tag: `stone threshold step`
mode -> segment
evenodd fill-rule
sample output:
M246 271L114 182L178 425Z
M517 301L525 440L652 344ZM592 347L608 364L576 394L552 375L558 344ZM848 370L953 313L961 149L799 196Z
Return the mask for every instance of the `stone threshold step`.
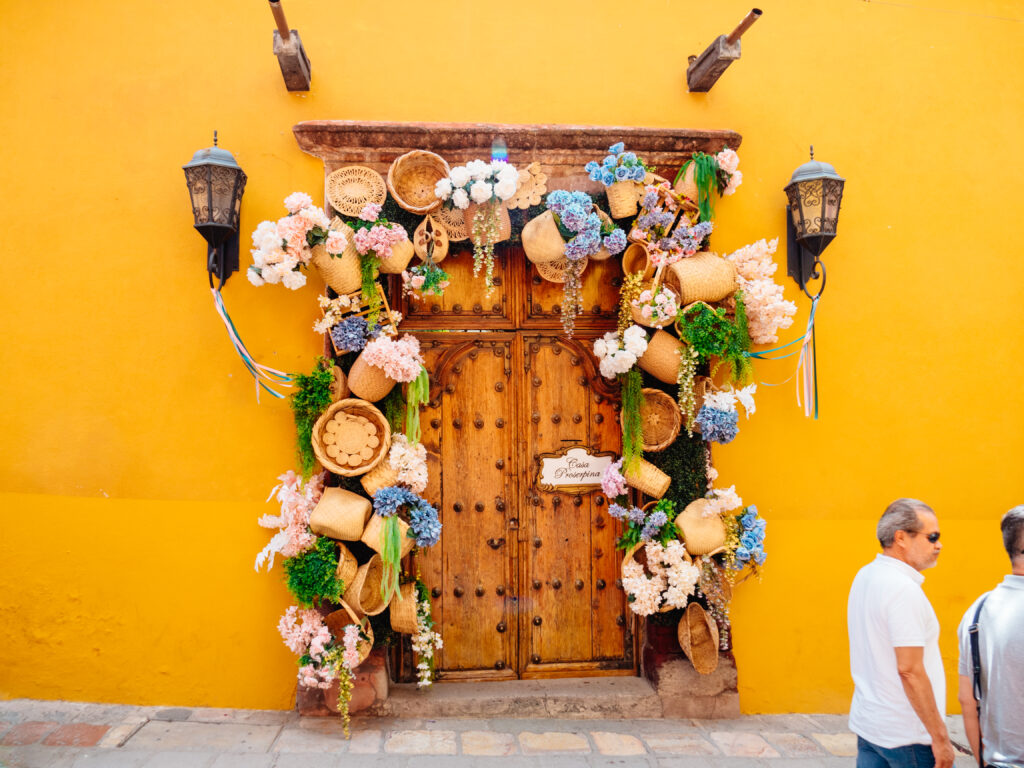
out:
M412 684L392 685L388 699L374 707L373 715L403 718L506 717L512 718L625 719L662 717L662 704L657 692L647 680L637 677L605 677L601 678L571 678L490 682L465 682L437 683L425 691Z

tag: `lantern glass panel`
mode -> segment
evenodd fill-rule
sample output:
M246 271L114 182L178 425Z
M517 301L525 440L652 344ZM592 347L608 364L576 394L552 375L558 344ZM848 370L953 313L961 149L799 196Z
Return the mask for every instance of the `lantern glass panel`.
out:
M803 221L802 230L802 236L817 234L822 232L823 187L821 179L812 179L798 183L801 213Z

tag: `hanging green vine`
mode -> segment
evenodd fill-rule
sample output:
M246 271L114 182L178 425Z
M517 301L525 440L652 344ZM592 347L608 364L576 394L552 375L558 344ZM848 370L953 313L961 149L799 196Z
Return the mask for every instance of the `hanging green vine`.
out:
M642 291L643 274L638 272L624 275L620 295L620 301L618 311L618 330L620 338L625 330L633 324L632 309L632 301L638 297Z
M331 388L333 381L332 367L327 359L319 357L312 372L308 375L299 373L290 375L297 388L291 396L291 407L297 434L297 455L302 476L305 480L312 474L317 461L312 449L312 428L315 422L332 401Z
M623 418L623 469L632 471L638 468L643 452L642 424L640 410L643 401L642 388L642 377L639 370L635 367L620 377L621 391L621 403Z
M361 292L362 299L369 309L369 313L366 318L369 330L373 330L376 326L380 314L381 302L377 289L376 281L379 274L380 259L372 251L360 256Z
M429 399L429 376L425 368L421 366L420 371L416 378L407 385L407 396L405 418L405 434L410 444L418 443L421 439L420 418L420 406Z
M405 416L406 401L403 395L400 387L394 387L380 404L380 408L388 422L392 432L401 432L404 424Z
M332 539L320 536L312 548L284 561L285 574L288 588L295 598L298 605L304 608L316 607L325 602L339 602L345 589L345 583L337 577L338 557L337 543Z
M712 221L713 211L712 192L718 190L718 164L715 157L701 152L695 152L692 156L680 169L675 178L674 183L684 176L692 164L694 168L694 180L698 193L698 200L699 222Z

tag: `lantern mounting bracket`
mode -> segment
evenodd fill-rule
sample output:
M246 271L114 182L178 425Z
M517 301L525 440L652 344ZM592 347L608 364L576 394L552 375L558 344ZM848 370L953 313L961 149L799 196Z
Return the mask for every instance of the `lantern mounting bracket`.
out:
M796 230L791 217L787 208L786 215L787 239L787 273L800 287L807 296L813 300L820 297L824 290L826 279L826 272L824 262L816 255L802 246L796 238ZM807 287L808 282L819 279L822 281L816 294L812 294Z

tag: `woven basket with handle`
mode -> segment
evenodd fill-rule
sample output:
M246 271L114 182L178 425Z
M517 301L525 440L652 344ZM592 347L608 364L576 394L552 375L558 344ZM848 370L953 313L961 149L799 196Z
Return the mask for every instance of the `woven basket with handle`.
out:
M328 614L323 620L337 643L342 643L346 626L353 624L359 626L362 633L367 639L360 639L357 643L357 648L359 652L359 665L367 659L372 649L374 640L374 635L369 622L364 616L362 620L352 606L342 600L340 609Z
M640 459L637 468L633 471L623 468L623 476L627 484L640 491L647 496L659 500L667 491L671 483L671 477L646 460Z
M390 604L390 621L392 629L397 632L405 634L415 634L417 630L417 601L416 586L413 581L402 585Z
M413 150L395 159L388 170L387 185L395 202L405 210L418 214L425 214L439 207L442 201L435 195L435 187L438 181L448 177L450 170L448 163L440 156L432 152L421 150Z
M344 216L357 217L368 203L383 204L387 196L387 188L383 177L376 171L368 167L353 165L337 169L326 178L326 196L333 209Z
M643 273L643 280L648 280L653 277L655 270L654 266L650 261L646 243L630 243L623 253L622 264L624 274Z
M372 505L368 499L342 488L330 487L325 489L319 502L310 515L309 526L313 532L336 540L349 541L358 541L372 512Z
M312 445L314 453L324 468L336 475L353 476L364 474L380 463L390 448L391 432L389 423L380 411L367 401L355 398L348 398L331 404L314 424L312 432Z
M361 283L360 260L352 239L351 230L346 227L349 235L349 243L343 253L337 256L332 256L327 252L326 247L322 244L313 247L311 263L326 284L340 295L347 294L359 290Z
M679 297L681 305L687 305L698 301L711 302L718 302L733 294L737 288L737 275L735 267L731 262L712 252L702 251L687 258L681 259L669 266L665 278L665 285L673 290Z
M379 271L384 274L399 274L404 271L415 255L415 249L413 244L410 240L406 239L392 245L390 255L380 260ZM401 226L393 223L389 225L393 228Z
M376 615L384 611L387 607L381 595L381 585L383 573L380 555L374 554L367 562L359 566L356 575L342 597L356 612L366 615Z
M527 222L522 231L522 243L525 254L528 260L536 264L557 262L565 260L565 241L560 233L551 211L546 211Z
M678 626L677 633L680 645L698 673L705 675L712 673L717 667L719 655L719 636L717 624L698 603L691 602L688 605Z
M397 471L392 468L389 461L385 459L361 478L360 482L365 492L372 497L376 492L382 488L395 485L398 480L398 476Z
M498 243L508 240L511 236L511 221L508 210L503 203L495 202L490 202L483 205L495 206L497 210L497 233L493 242ZM473 238L473 221L476 213L480 206L475 204L471 204L464 212L465 225L468 237Z
M353 395L369 402L376 402L383 399L398 382L392 379L379 367L366 363L361 352L350 369L348 377L348 385Z

